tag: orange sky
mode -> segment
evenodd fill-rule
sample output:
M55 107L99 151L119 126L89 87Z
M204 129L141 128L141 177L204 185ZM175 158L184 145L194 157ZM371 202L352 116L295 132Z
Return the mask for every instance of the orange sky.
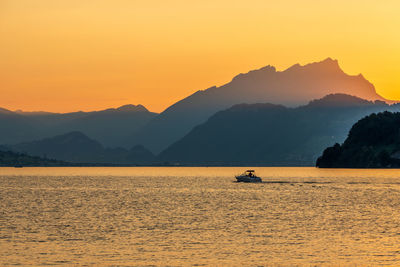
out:
M198 90L226 83L236 74L271 64L281 70L295 63L303 64L331 57L339 60L341 67L349 74L361 73L374 84L379 94L390 99L400 99L400 1L353 0L282 0L278 1L256 0L205 0L199 1L175 0L0 0L0 107L11 109L58 111L94 110L118 106L129 103L144 105L153 111L159 112L178 100Z

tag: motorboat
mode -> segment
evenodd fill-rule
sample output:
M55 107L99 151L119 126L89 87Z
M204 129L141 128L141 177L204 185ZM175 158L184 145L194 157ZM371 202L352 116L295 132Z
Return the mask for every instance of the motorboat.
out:
M237 180L237 182L257 183L262 182L262 179L255 174L255 170L246 170L243 174L235 176Z

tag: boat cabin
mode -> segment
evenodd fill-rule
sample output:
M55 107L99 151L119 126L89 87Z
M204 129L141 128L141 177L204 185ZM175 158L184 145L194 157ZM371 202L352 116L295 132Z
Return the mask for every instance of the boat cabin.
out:
M238 182L251 182L253 183L262 182L262 179L259 177L255 175L255 170L246 170L244 173L238 176L235 176Z
M246 170L245 175L249 177L254 177L255 175L255 170Z

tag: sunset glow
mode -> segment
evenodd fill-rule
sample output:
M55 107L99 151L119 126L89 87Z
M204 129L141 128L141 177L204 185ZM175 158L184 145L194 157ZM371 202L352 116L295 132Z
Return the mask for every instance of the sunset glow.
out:
M400 2L395 0L379 1L364 0L350 1L287 0L279 1L252 0L248 1L220 0L187 1L179 0L160 1L95 0L1 0L0 5L0 106L8 109L39 110L63 112L81 110L95 110L128 104L142 104L152 111L159 112L175 102L196 91L228 82L237 74L268 65L273 65L282 70L296 63L304 64L330 57L337 59L344 71L350 74L361 74L374 84L378 93L388 99L400 99L400 15Z

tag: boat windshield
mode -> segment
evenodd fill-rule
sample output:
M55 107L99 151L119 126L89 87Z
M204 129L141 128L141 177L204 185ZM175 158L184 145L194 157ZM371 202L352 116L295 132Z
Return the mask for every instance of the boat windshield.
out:
M245 175L251 177L255 176L255 171L253 170L247 170L245 173Z

